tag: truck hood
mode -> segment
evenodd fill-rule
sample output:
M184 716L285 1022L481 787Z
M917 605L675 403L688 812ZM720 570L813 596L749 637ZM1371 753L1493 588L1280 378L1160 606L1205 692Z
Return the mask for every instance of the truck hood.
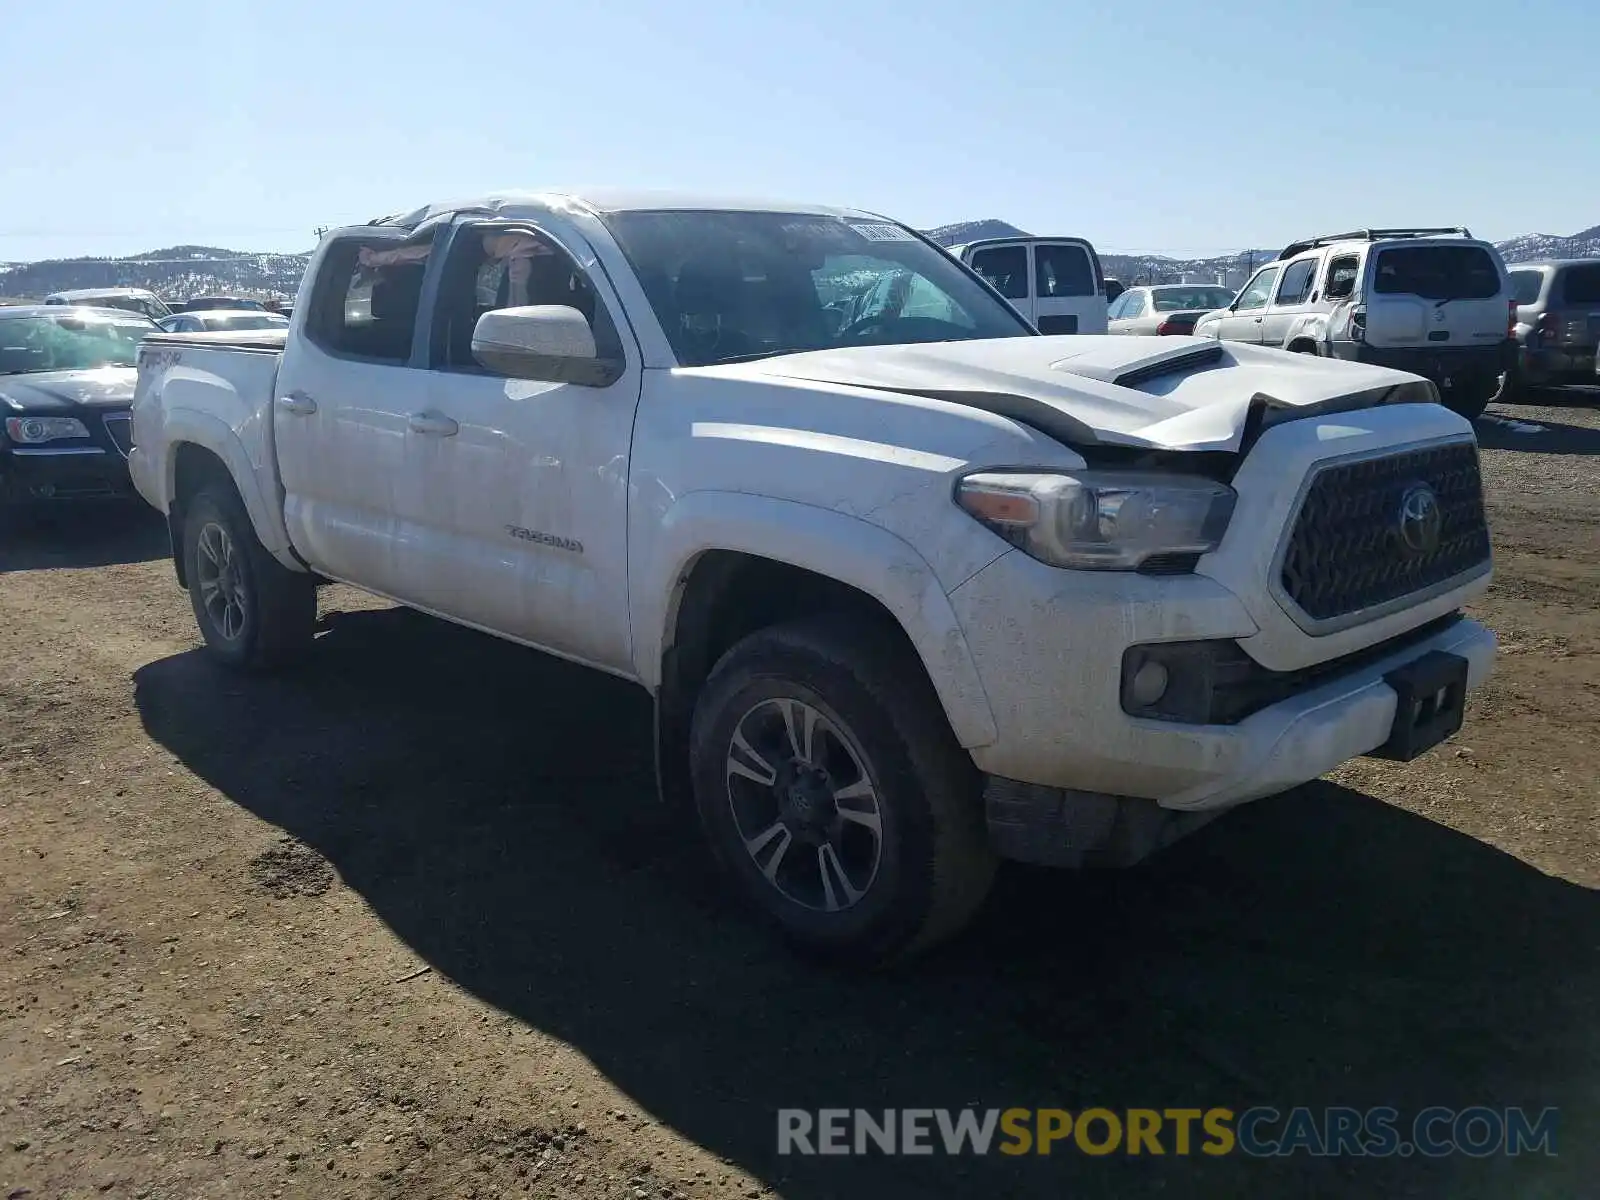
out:
M81 407L104 408L131 405L138 373L131 367L106 367L84 371L62 371L0 375L0 413L18 413L47 414L67 411Z
M1260 428L1298 417L1383 404L1435 400L1433 386L1417 376L1384 368L1202 338L1063 335L835 349L800 353L710 369L720 373L805 380L907 394L972 406L1014 419L1068 445L1097 444L1191 451L1238 451L1244 444L1251 410L1260 410Z

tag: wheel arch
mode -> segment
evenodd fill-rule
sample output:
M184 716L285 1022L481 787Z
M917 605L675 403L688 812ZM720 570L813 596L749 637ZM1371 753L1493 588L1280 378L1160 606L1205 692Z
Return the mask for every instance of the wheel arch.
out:
M175 519L180 520L184 494L180 489L180 464L194 462L196 453L217 464L243 504L258 539L273 557L292 570L304 570L292 553L277 492L275 471L272 462L258 469L237 433L222 418L190 408L173 408L166 413L164 427L166 446L163 486L170 526ZM197 478L191 465L187 478L190 482Z
M632 573L636 674L656 694L658 774L669 796L686 783L677 772L693 702L720 655L745 634L782 620L831 608L858 612L904 638L924 670L958 742L967 749L992 743L998 735L994 717L966 639L947 595L931 566L906 542L886 530L852 516L799 503L735 493L700 492L679 499L658 528L654 556Z

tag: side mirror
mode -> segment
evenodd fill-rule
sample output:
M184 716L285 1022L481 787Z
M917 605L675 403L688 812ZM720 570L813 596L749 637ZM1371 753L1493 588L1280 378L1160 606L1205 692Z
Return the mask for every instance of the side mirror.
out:
M488 370L507 377L574 384L589 387L607 387L621 377L626 366L620 358L600 358L592 329L582 313L570 306L538 305L491 310L478 318L472 340L473 358Z

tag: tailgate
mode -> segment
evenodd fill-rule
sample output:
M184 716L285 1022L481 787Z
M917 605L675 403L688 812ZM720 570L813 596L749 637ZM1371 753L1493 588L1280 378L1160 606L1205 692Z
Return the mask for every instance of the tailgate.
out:
M1378 247L1370 258L1367 297L1366 341L1374 347L1422 347L1440 349L1491 345L1507 338L1508 298L1499 266L1486 246L1471 242L1419 239Z

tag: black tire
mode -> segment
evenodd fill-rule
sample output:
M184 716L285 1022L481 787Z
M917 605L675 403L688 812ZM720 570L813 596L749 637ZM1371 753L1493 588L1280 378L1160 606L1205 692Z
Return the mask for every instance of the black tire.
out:
M1294 353L1304 354L1314 356L1319 356L1320 352L1316 344L1308 342L1297 342L1289 347L1289 350Z
M698 697L690 731L690 759L698 815L718 861L745 897L802 952L857 967L883 964L919 953L961 929L982 904L996 871L983 819L979 773L957 742L920 663L894 630L857 618L820 617L760 630L725 653ZM823 826L835 829L832 878L850 887L834 887L821 842L834 836L806 825L815 815L785 818L779 777L769 786L728 770L738 731L753 745L760 722L771 721L780 701L808 706L819 718L811 759L837 774L817 784ZM845 777L858 764L864 769L881 829L869 876L863 869L863 829L837 815L847 806L829 798L856 789ZM764 805L786 829L768 843L784 864L758 863L745 842L768 817L739 822ZM764 774L803 770L762 748ZM850 903L826 910L842 894ZM780 731L776 745L795 745ZM801 853L790 861L786 852L797 844ZM810 876L811 905L803 898Z
M317 607L315 585L310 575L290 571L275 560L260 543L241 501L231 488L210 485L193 494L184 504L182 551L191 606L209 651L221 662L236 670L267 671L285 666L300 656L313 641ZM228 574L233 596L242 597L237 624L218 614L216 603L208 603L207 583L219 575L214 559L218 530L231 548L227 558L232 567ZM212 553L201 547L204 537Z
M1476 421L1484 412L1492 400L1497 398L1498 388L1478 388L1460 395L1447 397L1444 402L1450 410L1470 421Z

